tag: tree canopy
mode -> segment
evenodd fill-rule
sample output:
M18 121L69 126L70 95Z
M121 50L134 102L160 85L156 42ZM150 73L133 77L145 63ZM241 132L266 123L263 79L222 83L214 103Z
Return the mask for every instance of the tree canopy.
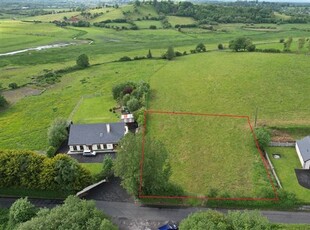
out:
M144 147L143 175L142 192L144 195L159 194L163 195L167 193L178 195L183 193L180 189L169 183L169 179L171 172L167 151L162 143L156 140L152 139L152 141L146 141ZM121 185L130 193L138 197L140 173L140 166L142 146L142 136L140 135L127 134L118 145L120 146L114 165L114 169L115 175L120 177L122 180Z
M245 37L240 37L230 41L229 44L229 48L232 49L237 52L241 50L245 51L246 50L252 52L250 51L255 51L255 45L253 45L252 41L249 39Z
M40 210L37 214L37 216L26 222L21 224L17 229L20 230L44 229L47 230L61 229L74 230L91 230L95 229L102 230L115 230L118 228L110 222L104 215L103 213L96 209L95 203L92 201L82 200L74 196L69 196L65 201L63 205L54 208L49 210L45 208Z
M67 132L68 123L66 119L62 118L56 118L53 122L48 130L48 141L50 145L56 148L58 148L64 140L66 140L68 136L68 130Z
M86 68L90 65L89 63L89 59L87 55L86 54L82 54L77 58L76 62L77 66L81 68Z

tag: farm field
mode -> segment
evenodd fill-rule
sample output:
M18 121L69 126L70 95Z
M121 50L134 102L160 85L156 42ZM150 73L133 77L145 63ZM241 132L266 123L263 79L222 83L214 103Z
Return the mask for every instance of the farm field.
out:
M290 192L296 194L297 198L304 202L308 202L309 204L310 199L310 195L309 190L299 185L295 173L294 169L301 168L301 164L298 158L296 151L294 147L291 148L287 147L269 147L267 150L270 159L275 168L275 170L280 180L282 185L285 190ZM272 158L272 154L280 154L281 158L279 159Z
M170 24L174 27L176 25L180 25L195 24L196 21L193 18L189 17L184 17L172 16L168 16L168 20Z
M98 105L98 101L94 101L87 106L102 106L98 107L97 111L103 111L106 115L111 116L109 110L112 103L112 97L111 90L112 86L118 83L129 80L136 81L142 80L147 81L154 71L163 65L164 61L153 62L147 60L143 61L128 63L114 63L92 67L81 71L71 73L66 75L62 78L60 83L49 89L39 96L29 96L22 99L6 110L1 113L0 120L0 145L2 148L17 149L46 150L48 146L47 139L47 130L51 122L57 117L61 117L68 118L77 103L83 95L89 95L90 93L98 93L104 95L102 102ZM84 113L89 117L86 110Z
M246 118L227 117L181 114L159 114L155 112L147 114L147 132L146 141L150 141L154 138L160 140L167 148L172 169L172 174L170 180L184 189L186 194L193 196L225 197L238 198L242 197L253 198L265 198L266 194L273 194L272 186L268 180L267 174L264 168L262 160L257 149L254 144L254 139L250 127Z
M182 111L208 113L212 113L244 115L249 115L252 122L254 117L255 108L259 108L258 117L258 125L310 125L309 116L310 112L307 106L309 99L308 95L304 93L310 91L310 80L308 76L310 69L307 56L303 55L279 54L247 53L211 52L185 56L169 63L152 77L150 82L154 92L153 98L150 102L150 109L155 110Z

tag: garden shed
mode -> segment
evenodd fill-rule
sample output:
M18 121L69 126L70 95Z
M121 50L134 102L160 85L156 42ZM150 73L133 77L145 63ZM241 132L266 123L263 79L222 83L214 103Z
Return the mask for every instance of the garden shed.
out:
M295 146L297 153L303 169L310 169L310 136L308 136L300 140L297 140Z

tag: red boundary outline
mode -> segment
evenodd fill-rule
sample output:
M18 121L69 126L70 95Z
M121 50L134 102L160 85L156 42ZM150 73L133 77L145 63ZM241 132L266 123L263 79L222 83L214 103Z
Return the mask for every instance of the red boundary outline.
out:
M226 114L212 114L204 113L182 112L156 111L151 110L145 110L144 113L144 121L142 133L142 153L140 163L140 176L139 185L138 198L163 199L189 199L194 198L192 199L211 200L222 200L245 201L279 201L277 190L273 182L269 170L268 172L267 163L259 146L258 141L251 124L249 116L236 115ZM197 196L170 196L148 195L143 195L142 192L143 170L144 155L145 137L147 118L147 114L157 114L180 115L204 116L220 117L241 118L247 119L248 124L252 133L256 146L258 150L266 171L268 179L273 189L275 196L274 198L257 198L249 197L231 198L219 197Z

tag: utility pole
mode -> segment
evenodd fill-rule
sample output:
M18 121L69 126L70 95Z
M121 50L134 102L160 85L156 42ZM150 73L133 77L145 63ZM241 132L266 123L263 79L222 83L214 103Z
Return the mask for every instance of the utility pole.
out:
M255 112L255 117L254 126L256 129L257 123L257 118L258 112L258 108L257 106Z

